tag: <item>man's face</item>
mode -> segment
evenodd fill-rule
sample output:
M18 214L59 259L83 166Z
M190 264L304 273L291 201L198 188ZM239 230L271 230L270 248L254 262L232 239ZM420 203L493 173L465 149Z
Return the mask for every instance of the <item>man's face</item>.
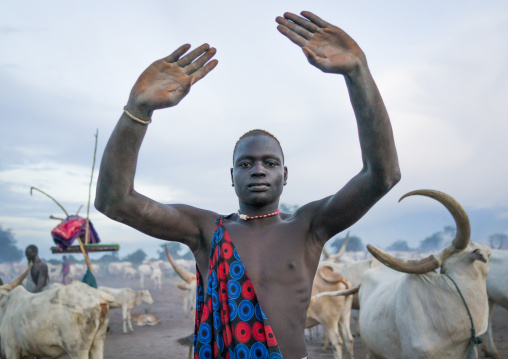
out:
M254 206L260 206L268 204L278 200L281 194L287 179L287 169L283 166L282 152L277 142L271 137L264 135L254 135L242 139L237 148L234 155L234 162L231 171L232 180L234 184L236 193L240 202Z
M30 248L26 250L26 256L28 260L28 261L32 261L36 259L37 253L32 249Z

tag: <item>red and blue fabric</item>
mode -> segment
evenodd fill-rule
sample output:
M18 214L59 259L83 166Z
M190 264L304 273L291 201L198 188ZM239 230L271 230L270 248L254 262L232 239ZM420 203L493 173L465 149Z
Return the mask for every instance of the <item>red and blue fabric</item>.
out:
M70 215L50 232L57 247L64 250L71 246L78 236L84 237L86 230L86 219L80 216ZM96 231L93 226L91 221L89 221L89 243L100 243L100 239Z
M253 285L228 233L223 227L222 219L226 217L222 216L217 222L217 228L214 234L211 247L208 277L208 282L205 288L199 269L196 270L197 282L197 291L194 346L194 359L283 359L271 327L259 304Z

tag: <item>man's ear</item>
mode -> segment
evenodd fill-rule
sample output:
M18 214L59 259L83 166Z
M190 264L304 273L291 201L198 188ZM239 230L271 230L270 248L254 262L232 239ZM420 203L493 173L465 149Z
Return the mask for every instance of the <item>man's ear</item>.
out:
M232 186L234 187L233 172L233 168L231 168L230 171L231 176Z
M287 166L284 166L284 183L282 184L286 185L287 184L288 172Z

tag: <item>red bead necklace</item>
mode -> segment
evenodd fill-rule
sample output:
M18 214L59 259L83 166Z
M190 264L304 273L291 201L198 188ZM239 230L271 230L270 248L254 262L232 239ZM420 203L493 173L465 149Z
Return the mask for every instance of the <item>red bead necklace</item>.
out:
M280 209L275 212L269 214L254 216L249 216L240 213L240 210L238 210L238 214L241 220L247 220L256 219L265 218L277 215L281 213L281 211Z

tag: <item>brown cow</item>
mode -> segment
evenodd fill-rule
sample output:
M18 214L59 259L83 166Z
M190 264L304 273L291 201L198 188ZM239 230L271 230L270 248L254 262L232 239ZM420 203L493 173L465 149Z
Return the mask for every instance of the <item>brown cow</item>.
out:
M306 328L311 328L319 324L323 325L324 329L324 344L325 350L331 342L335 359L342 359L342 345L345 343L347 353L346 358L353 358L353 338L350 331L350 319L353 295L349 296L331 297L327 296L318 298L312 300L307 312ZM334 272L330 266L323 265L318 268L314 280L312 290L312 296L322 292L329 292L350 289L351 283L341 275Z

